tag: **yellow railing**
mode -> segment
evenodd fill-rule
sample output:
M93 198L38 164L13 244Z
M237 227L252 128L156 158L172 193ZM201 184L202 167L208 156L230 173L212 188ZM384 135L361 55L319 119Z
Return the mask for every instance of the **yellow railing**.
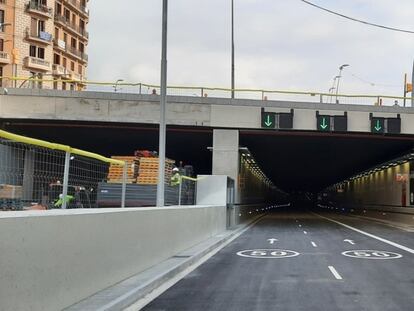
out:
M55 150L59 150L65 152L69 152L69 153L94 159L107 163L123 166L125 166L125 162L123 161L108 158L95 153L90 152L70 147L70 146L48 142L43 140L35 139L19 135L7 132L7 131L0 130L0 137L13 141L37 146L49 149Z
M387 95L361 94L334 94L321 92L305 91L276 90L266 89L254 89L240 88L232 90L231 88L198 86L168 86L168 91L186 91L199 92L199 95L194 94L190 95L181 93L178 93L183 96L208 96L207 92L225 92L229 94L233 91L239 94L249 94L247 93L258 95L262 100L266 100L268 95L269 96L273 94L282 95L287 95L306 96L320 98L319 102L323 102L323 100L329 99L329 101L340 99L364 99L369 100L370 105L374 103L371 100L377 101L373 104L381 105L383 100L406 101L411 102L412 98L410 97ZM64 82L67 83L80 84L89 86L104 87L114 87L116 92L116 88L129 87L137 88L132 92L141 94L144 88L157 90L161 89L159 85L140 83L130 83L121 81L117 82L105 82L69 79L45 79L21 77L0 77L0 80L7 81L21 81L20 88L27 83L25 82L60 83Z

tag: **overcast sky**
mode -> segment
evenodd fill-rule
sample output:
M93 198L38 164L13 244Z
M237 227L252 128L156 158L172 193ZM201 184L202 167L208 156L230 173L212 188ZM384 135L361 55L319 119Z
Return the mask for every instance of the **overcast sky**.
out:
M344 71L341 89L344 93L402 94L404 72L411 74L414 55L414 35L398 33L367 26L336 17L309 6L298 0L235 0L236 58L236 87L318 91L327 92L332 85L333 77L338 74L338 66L345 63L352 65ZM112 1L90 0L90 31L88 80L111 81L121 78L126 81L159 84L161 44L161 0L124 0ZM230 87L231 17L231 0L169 0L168 65L168 85L202 85L214 87ZM389 26L414 30L414 0L312 0L317 4L353 17Z

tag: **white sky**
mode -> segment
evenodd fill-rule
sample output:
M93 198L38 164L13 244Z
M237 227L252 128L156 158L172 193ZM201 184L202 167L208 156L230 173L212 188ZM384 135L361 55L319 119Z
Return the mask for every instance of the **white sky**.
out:
M345 69L341 83L341 93L385 94L402 95L404 73L411 75L414 56L414 35L398 33L367 26L333 16L309 6L298 0L235 0L236 56L236 87L243 88L302 90L327 92L332 85L333 77L338 74L338 66L347 62L351 66ZM114 1L90 0L90 31L88 80L112 81L121 78L126 81L159 84L161 45L161 0L122 0ZM230 87L230 16L230 0L169 0L168 64L168 85ZM312 0L315 3L357 18L389 26L414 30L414 0Z

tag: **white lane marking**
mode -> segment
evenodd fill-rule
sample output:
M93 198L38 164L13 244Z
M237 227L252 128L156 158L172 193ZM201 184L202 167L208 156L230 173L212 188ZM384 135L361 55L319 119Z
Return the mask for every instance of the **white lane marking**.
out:
M356 258L369 259L376 259L374 260L383 259L398 259L403 257L402 255L397 253L385 251L371 250L353 250L349 251L346 251L341 254L348 257Z
M343 278L341 276L333 266L328 266L329 269L334 276L337 280L342 280Z
M388 240L369 233L353 227L340 222L321 215L315 213L318 217L323 218L332 222L336 223L349 229L359 233L367 236L385 243L395 247L403 250L409 253L414 254L414 249L413 249Z
M316 248L317 246L317 244L315 242L311 241L312 246Z
M237 255L243 257L251 258L270 259L278 259L282 258L295 257L300 255L301 254L295 251L278 249L255 249L253 250L245 250L237 252Z
M307 235L307 231L303 231L305 235Z
M273 244L278 241L278 239L272 238L266 240L269 241L270 244Z
M352 245L355 245L355 242L352 240L348 239L344 239L344 242L349 243Z
M299 227L301 227L303 226L299 224Z

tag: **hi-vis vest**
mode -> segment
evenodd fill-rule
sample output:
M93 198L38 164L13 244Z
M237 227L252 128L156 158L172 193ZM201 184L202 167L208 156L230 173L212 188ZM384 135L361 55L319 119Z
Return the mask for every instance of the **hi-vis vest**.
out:
M181 181L181 176L178 172L176 173L171 177L171 181L170 182L171 186L175 186L180 185Z

